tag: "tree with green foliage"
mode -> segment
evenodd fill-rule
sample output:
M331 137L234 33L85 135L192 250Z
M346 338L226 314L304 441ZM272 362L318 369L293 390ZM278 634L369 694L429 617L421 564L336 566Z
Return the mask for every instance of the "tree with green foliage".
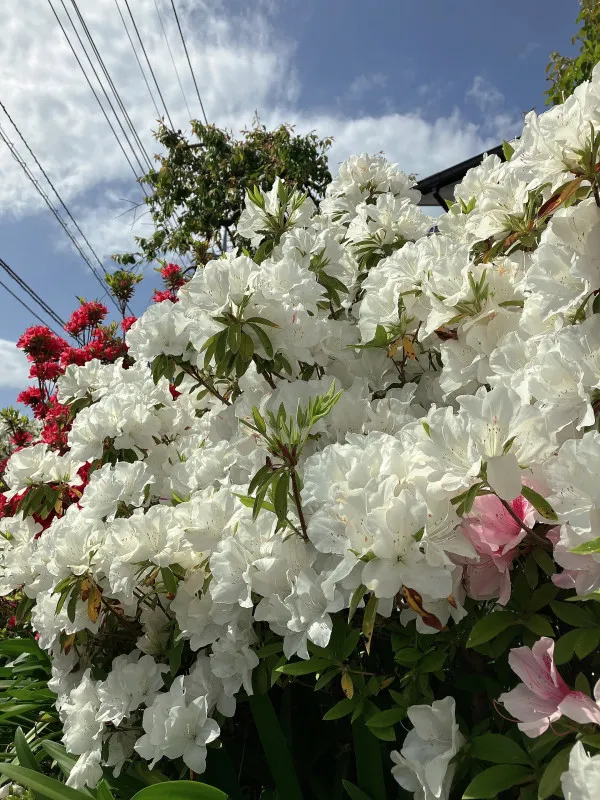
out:
M600 60L600 0L580 0L580 11L576 21L581 24L581 28L571 40L573 44L579 43L579 54L571 58L561 55L555 51L550 54L550 62L546 69L548 80L552 82L551 86L545 93L547 97L546 102L549 105L559 104L565 101L579 84L591 78L593 68Z
M166 152L157 157L158 165L142 178L142 184L150 189L145 201L154 225L154 233L148 237L136 237L140 252L114 256L118 263L131 264L156 260L170 252L189 257L195 264L204 263L213 251L241 243L235 228L243 209L246 191L254 187L269 189L277 176L318 202L331 178L328 168L327 151L331 145L331 138L320 139L314 132L304 135L295 134L292 126L284 123L271 132L256 119L251 129L243 131L242 139L235 139L230 131L191 120L192 135L190 139L180 131L175 132L162 124L155 136Z

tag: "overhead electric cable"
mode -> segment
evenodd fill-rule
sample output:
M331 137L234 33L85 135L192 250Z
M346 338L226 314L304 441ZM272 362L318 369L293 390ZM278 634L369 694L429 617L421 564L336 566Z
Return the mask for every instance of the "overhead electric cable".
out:
M57 21L82 72L118 144L134 175L137 183L139 183L145 195L147 195L144 185L140 181L137 172L120 139L118 134L105 109L94 87L91 82L85 69L73 45L61 20L52 4L52 0L47 0ZM109 104L116 118L116 114L109 99ZM92 65L92 68L98 80L98 77ZM86 53L86 57L90 60Z
M121 20L129 41L138 65L156 112L158 119L162 116L157 104L138 55L124 18L117 0L115 0L115 4L119 13Z
M105 291L107 288L103 280L85 252L70 230L67 224L55 207L35 176L20 155L12 142L6 135L0 124L0 139L6 144L14 158L24 171L39 193L49 209L57 220L83 259L90 268L94 276ZM111 295L114 304L118 309L118 305Z
M78 17L83 30L91 46L116 101L120 109L132 135L142 155L146 162L148 168L152 169L152 163L140 137L131 119L101 55L98 50L93 38L75 0L70 0ZM63 0L60 1L65 7ZM141 171L144 172L144 166Z
M55 187L52 181L46 172L33 151L0 99L0 107L4 112L43 175L50 186L55 196L79 233L102 270L106 274L107 271L98 255L74 218Z
M128 0L124 0L127 9L143 53L161 101L166 115L172 130L174 130L174 127L161 91L153 69L137 26L130 7Z
M29 306L8 287L4 282L0 280L0 285L15 299L35 317L39 321L46 327L49 327L55 335L60 336L58 333Z
M192 115L187 100L179 73L171 48L169 42L157 1L158 0L154 0L155 7L164 38L174 69L188 114L188 120L192 120Z
M21 278L1 257L0 260L0 266L36 303L60 328L64 328L65 324L64 320L55 312L37 292L30 287L28 283Z
M206 126L208 122L204 107L199 90L195 75L192 66L182 29L180 24L174 0L171 0L171 4L177 24L184 49L188 64L192 77L198 98Z

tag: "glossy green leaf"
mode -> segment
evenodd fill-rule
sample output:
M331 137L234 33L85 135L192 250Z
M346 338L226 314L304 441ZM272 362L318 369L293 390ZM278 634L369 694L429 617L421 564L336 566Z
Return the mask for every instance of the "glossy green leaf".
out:
M502 792L522 782L531 775L533 779L532 767L515 764L504 764L488 768L476 776L468 786L463 795L463 800L486 800L497 797Z
M528 486L523 485L521 489L522 494L534 507L539 514L546 519L552 521L558 521L558 516L546 499Z
M405 715L405 712L403 708L394 708L378 712L367 719L366 724L370 729L386 727L392 726L403 719Z
M498 764L528 764L530 760L528 756L523 749L510 738L500 734L488 733L474 738L471 742L471 755L473 758Z
M475 647L485 643L510 626L517 623L517 619L513 613L507 610L503 610L488 615L477 622L472 629L467 643L467 647Z
M343 779L342 782L344 788L349 797L353 800L371 800L370 796L368 795L359 788L347 780Z
M209 786L203 783L194 781L170 781L146 787L134 795L133 800L227 800L227 795L217 788Z
M563 772L567 771L569 763L569 758L572 747L570 744L568 747L564 748L554 756L545 769L540 781L538 791L538 796L539 800L545 800L555 794L560 786L560 777Z

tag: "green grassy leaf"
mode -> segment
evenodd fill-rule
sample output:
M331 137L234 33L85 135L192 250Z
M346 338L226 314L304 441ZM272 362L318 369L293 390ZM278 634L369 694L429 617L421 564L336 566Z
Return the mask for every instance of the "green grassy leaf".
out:
M49 800L89 800L89 794L87 794L69 787L62 783L39 772L19 766L0 764L0 773L10 780L46 797Z
M280 797L286 800L303 800L292 757L278 719L271 702L267 694L254 694L249 697L249 704L259 737L271 774ZM173 794L171 795L164 800L174 800ZM143 797L137 800L145 800Z

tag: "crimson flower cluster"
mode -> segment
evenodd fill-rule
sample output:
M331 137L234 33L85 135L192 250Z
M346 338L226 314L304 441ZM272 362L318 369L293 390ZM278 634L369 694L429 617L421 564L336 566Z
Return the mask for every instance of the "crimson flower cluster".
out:
M153 296L153 301L157 303L167 301L174 303L178 301L177 290L189 280L185 275L183 270L179 265L172 263L168 263L158 270L162 278L164 288L155 290Z

